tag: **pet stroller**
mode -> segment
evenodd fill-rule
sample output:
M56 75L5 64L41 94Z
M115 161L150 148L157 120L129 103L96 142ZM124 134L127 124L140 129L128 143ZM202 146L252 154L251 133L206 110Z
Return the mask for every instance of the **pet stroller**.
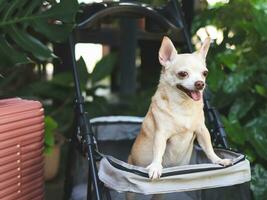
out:
M244 155L229 150L224 129L216 109L209 104L207 92L204 97L205 115L209 122L212 139L214 144L222 148L214 149L219 156L233 159L233 165L226 167L210 163L199 146L195 145L190 165L163 169L162 177L158 180L150 182L146 168L133 166L126 163L132 144L140 129L142 118L133 116L104 116L91 119L85 110L77 67L75 60L75 43L84 42L83 35L88 34L90 43L114 44L119 42L118 32L116 30L106 29L99 25L102 19L121 18L140 18L145 19L146 27L136 32L137 42L146 40L159 42L165 34L169 36L176 45L185 46L187 52L192 52L193 50L189 35L187 31L179 3L175 0L170 0L164 8L154 8L144 4L136 3L95 3L87 7L87 14L76 28L69 39L71 53L76 94L75 104L76 122L76 130L71 139L71 146L69 150L67 170L65 185L64 199L110 199L125 199L125 192L129 191L137 193L136 199L151 199L152 194L163 194L163 199L194 200L220 200L224 199L247 200L252 199L249 187L250 175L250 166ZM73 152L78 148L79 155L83 154L86 158L86 165L77 162L77 155ZM77 184L77 176L84 177L86 173L86 182ZM72 169L78 166L78 171ZM123 35L128 34L124 31Z

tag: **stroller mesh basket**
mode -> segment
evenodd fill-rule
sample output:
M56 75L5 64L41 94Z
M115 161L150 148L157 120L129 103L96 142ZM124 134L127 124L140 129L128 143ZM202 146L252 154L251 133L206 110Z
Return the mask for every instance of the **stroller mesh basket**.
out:
M127 164L127 158L131 149L131 146L140 129L143 118L139 117L125 116L107 116L90 119L90 123L97 142L99 151L103 153L99 165L99 169L98 173L100 181L104 183L107 188L111 189L110 194L111 199L125 199L125 192L129 191L137 193L135 199L145 200L151 198L153 194L162 194L164 199L198 200L203 199L238 199L250 199L250 194L245 190L249 188L249 183L251 177L249 161L242 154L225 149L215 149L215 151L220 157L233 159L233 165L226 167L210 163L210 162L201 148L195 145L192 157L189 165L169 168L164 168L161 178L155 181L151 181L148 177L148 171L144 168ZM85 198L86 194L86 183L74 186L72 199L76 200Z

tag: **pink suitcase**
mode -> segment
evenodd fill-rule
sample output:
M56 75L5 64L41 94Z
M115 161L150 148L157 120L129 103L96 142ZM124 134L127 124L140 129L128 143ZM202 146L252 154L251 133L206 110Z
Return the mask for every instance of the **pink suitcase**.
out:
M13 98L11 99L0 100L0 200L29 200L33 199L40 200L44 199L44 185L43 164L44 130L44 112L41 104L37 101L25 100L18 98Z

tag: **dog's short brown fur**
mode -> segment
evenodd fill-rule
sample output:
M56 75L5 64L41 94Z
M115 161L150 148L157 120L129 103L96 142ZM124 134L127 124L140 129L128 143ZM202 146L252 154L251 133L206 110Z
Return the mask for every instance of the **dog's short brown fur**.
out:
M204 123L203 101L202 99L207 71L205 60L210 44L210 39L208 38L205 40L200 50L191 54L178 54L169 38L164 37L159 53L159 60L162 66L163 66L158 87L152 99L151 104L143 122L140 132L132 148L128 161L131 164L139 166L147 167L150 179L155 179L160 178L163 167L168 167L188 164L190 160L192 152L195 137L209 159L214 163L225 165L230 165L232 160L219 158L214 152L211 142L210 134Z

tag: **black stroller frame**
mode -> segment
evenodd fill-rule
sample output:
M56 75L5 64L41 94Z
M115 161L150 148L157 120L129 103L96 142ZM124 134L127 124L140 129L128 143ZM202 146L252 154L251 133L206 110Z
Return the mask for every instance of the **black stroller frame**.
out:
M166 33L155 35L147 33L147 38L159 40L163 35L167 35L176 41L178 41L182 38L187 48L187 52L193 52L193 48L191 43L190 36L187 29L181 8L177 1L171 0L166 7L168 11L168 19L164 15L159 13L156 9L144 4L134 3L125 3L107 4L103 3L99 4L102 8L97 12L81 22L74 28L79 31L90 28L93 25L98 21L107 15L112 16L122 16L126 14L128 16L142 16L151 18L154 20L167 30ZM76 97L74 102L75 106L76 120L76 125L77 129L71 140L72 146L73 148L77 143L80 150L81 148L85 154L86 154L89 166L88 180L87 199L92 199L91 186L93 186L93 188L95 199L100 200L102 199L102 189L101 184L98 178L96 163L100 156L97 152L95 141L89 120L89 116L85 109L85 103L82 95L75 57L74 47L76 42L74 39L74 33L69 38L69 44L71 52L72 65L73 75L75 86ZM218 113L216 109L210 105L207 93L205 91L204 100L204 108L208 120L213 126L211 130L210 130L216 144L220 144L223 148L228 148L225 131ZM64 199L69 199L72 187L71 173L68 168L66 176ZM70 158L69 164L72 162ZM70 151L73 151L72 147Z

